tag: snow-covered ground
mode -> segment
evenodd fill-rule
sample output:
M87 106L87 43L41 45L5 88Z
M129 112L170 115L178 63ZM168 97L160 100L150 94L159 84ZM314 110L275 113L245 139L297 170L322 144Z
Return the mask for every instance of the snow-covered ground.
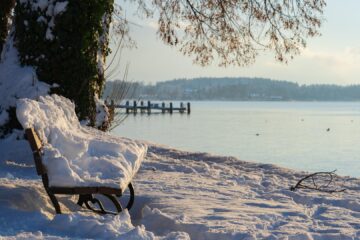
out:
M145 225L146 229L160 235L172 231L186 231L192 239L360 239L360 180L355 178L343 178L338 183L349 189L344 193L329 194L303 190L294 192L288 190L305 174L267 164L259 164L246 162L230 157L213 156L205 153L198 153L184 152L154 145L150 145L147 158L136 179L135 183L143 202L138 204L133 217L134 223L140 223ZM162 223L159 229L158 221Z
M73 197L71 202L66 196L61 199L64 208L68 209L64 215L56 215L35 171L27 142L23 140L17 140L16 132L10 138L0 140L0 204L0 235L11 238L36 239L46 238L55 239L71 238L144 239L290 239L360 239L360 179L346 177L343 184L348 190L343 193L330 194L304 190L293 192L288 189L305 174L271 165L245 162L231 157L214 156L204 153L185 152L163 146L148 143L148 153L134 181L137 196L134 208L118 216L100 216L78 208Z
M36 173L29 144L23 138L24 132L16 129L12 134L0 140L0 239L137 239L141 240L150 239L184 240L189 239L201 240L230 239L301 239L327 240L336 239L360 239L360 179L343 177L340 182L347 192L330 194L304 190L293 192L288 189L306 174L272 165L246 162L231 157L215 156L204 153L185 152L147 142L148 152L133 180L137 196L133 209L129 212L125 211L117 216L101 216L80 208L76 203L76 197L61 196L63 215L55 215L54 210L39 178ZM39 96L47 95L50 86L38 81L33 68L19 66L16 52L10 38L6 47L8 55L0 65L0 126L10 119L6 110L10 107L14 107L20 98L43 99ZM47 144L58 139L58 143L52 142L54 148L60 148L62 160L71 160L77 149L85 156L96 158L104 156L129 158L129 150L120 155L115 151L121 144L116 145L111 137L104 137L94 145L96 152L82 151L97 138L91 138L90 130L85 134L81 134L79 123L64 125L60 123L58 132L52 135L49 129L41 135L47 138ZM25 113L26 108L22 112L18 109L18 116L37 118L30 123L41 130L44 126L35 122L43 115L38 112ZM60 115L55 111L49 110L54 124ZM104 168L106 174L113 169ZM125 167L119 165L115 172ZM79 161L88 161L80 156ZM81 171L75 171L76 175L81 175ZM70 166L74 162L66 161ZM73 125L79 126L77 131ZM132 172L136 172L136 166Z

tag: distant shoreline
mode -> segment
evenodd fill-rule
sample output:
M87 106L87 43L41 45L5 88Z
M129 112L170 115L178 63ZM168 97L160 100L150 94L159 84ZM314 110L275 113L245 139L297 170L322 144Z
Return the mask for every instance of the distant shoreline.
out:
M346 103L349 102L359 102L360 104L360 100L233 100L213 99L156 99L140 98L140 102L142 100L147 100L161 102L163 101L166 102L174 101L179 102L290 102L309 102L309 103L313 102L317 102L322 103L322 102L326 103L335 102L341 103L342 102ZM126 99L123 101L128 100L133 100L135 99ZM135 100L137 101L139 100L137 99Z
M207 78L181 79L159 82L153 85L136 82L129 82L111 81L106 83L106 87L103 94L104 98L115 96L123 96L123 89L131 89L124 98L130 99L159 100L167 100L192 101L196 100L201 101L278 101L318 101L322 102L335 101L360 101L360 85L350 85L346 86L325 84L303 85L294 82L273 80L262 78L252 78L240 77L238 78Z

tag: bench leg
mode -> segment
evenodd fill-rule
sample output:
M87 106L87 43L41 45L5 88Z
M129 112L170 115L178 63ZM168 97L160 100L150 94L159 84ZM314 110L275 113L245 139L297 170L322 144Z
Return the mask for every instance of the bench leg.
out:
M132 207L134 203L135 199L135 193L134 188L131 182L128 184L129 194L129 199L127 204L125 208L126 209L130 210ZM124 195L120 194L122 195L115 195L120 198Z
M98 193L108 198L114 205L117 211L117 212L106 211L103 205L100 200L96 198L91 194L80 194L79 197L77 204L82 207L85 203L86 208L94 212L102 214L113 214L115 215L121 212L123 209L120 202L114 195L108 194L104 194ZM130 210L134 203L135 197L134 189L132 183L129 183L128 187L129 191L129 199L127 204L125 208L129 210ZM100 209L95 209L89 204L97 204L99 208ZM117 197L121 197L121 195L117 195Z
M49 196L52 203L54 207L57 214L61 214L61 209L58 201L54 194L52 193L48 190L46 191Z
M119 213L121 211L121 206L119 202L114 202L113 200L114 197L110 195L102 194L111 200L115 206L117 210L117 212L113 212L105 210L104 206L100 200L96 198L91 194L80 194L79 197L77 204L82 207L84 203L86 208L96 213L103 214L111 214L115 215ZM95 204L97 204L99 208L100 209L93 208L93 206L91 206ZM120 207L120 211L119 210L119 205ZM92 205L89 204L91 203Z
M42 177L42 181L45 189L55 209L56 213L57 214L61 214L61 209L58 201L54 194L49 190L49 182L47 174L43 174Z
M130 210L132 207L134 203L135 198L135 194L133 186L131 182L130 182L128 186L129 192L130 192L129 201L126 207L126 209Z
M108 194L102 194L105 196L110 199L116 208L118 213L120 213L123 209L120 202L112 195Z

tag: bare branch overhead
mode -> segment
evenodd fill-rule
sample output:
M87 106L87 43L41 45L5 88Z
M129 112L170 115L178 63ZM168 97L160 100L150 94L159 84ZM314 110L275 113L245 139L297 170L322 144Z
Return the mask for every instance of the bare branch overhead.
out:
M151 1L139 0L132 0L137 3L145 16L158 16L158 35L163 42L169 45L178 47L183 54L194 58L194 62L205 66L215 61L221 66L234 65L245 66L253 63L259 51L271 50L278 61L285 62L297 55L306 45L306 39L320 34L319 29L323 20L323 10L326 5L325 0L165 0L155 0Z

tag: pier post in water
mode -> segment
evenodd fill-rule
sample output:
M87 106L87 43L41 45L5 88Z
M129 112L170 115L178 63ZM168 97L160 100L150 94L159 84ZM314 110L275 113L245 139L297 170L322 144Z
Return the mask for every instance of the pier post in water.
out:
M134 99L133 106L133 113L136 114L137 112L137 103Z
M148 103L147 108L147 113L150 114L151 112L151 103L149 100L148 102L147 105Z
M173 104L174 103L170 102L170 114L174 113L173 112Z
M164 115L165 111L165 103L163 101L161 107L162 105L162 112Z
M144 113L144 104L143 100L141 100L140 105L140 112L143 113Z
M187 114L190 114L191 113L191 109L190 102L188 102L187 105Z
M126 101L126 105L125 103L126 107L126 112L128 115L129 111L129 101Z
M180 110L179 108L180 113L184 113L184 105L182 101L180 104Z

